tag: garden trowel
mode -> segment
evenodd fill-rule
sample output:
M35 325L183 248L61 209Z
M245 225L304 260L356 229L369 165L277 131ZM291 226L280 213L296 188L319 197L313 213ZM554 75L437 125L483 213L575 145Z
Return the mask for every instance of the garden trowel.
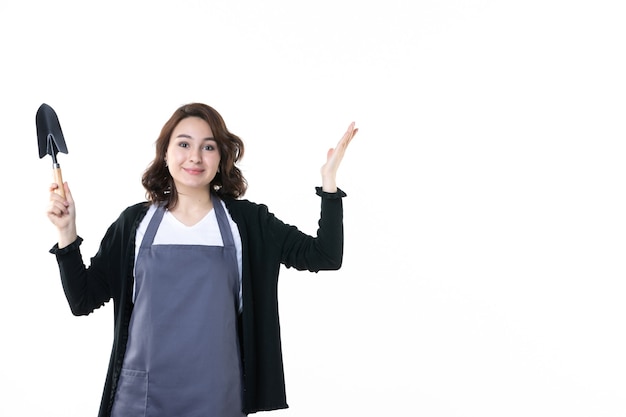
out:
M60 152L67 154L68 151L57 115L50 105L43 103L39 108L36 115L36 124L39 152L39 157L42 158L46 155L51 155L54 181L59 185L55 192L65 198L64 187L61 169L57 159L57 153Z

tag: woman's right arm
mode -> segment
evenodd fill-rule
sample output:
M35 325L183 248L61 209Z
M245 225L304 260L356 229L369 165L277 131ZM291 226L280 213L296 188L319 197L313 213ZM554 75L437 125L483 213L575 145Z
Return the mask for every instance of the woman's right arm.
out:
M58 244L53 247L50 252L56 255L64 291L73 315L86 315L100 307L111 298L111 290L108 280L108 276L105 245L106 236L97 256L92 259L92 265L88 268L84 264L80 250L81 239L77 234L75 205L68 184L64 184L66 199L56 194L57 184L50 185L50 201L47 212L48 217L57 229L59 239ZM106 234L110 236L112 229Z

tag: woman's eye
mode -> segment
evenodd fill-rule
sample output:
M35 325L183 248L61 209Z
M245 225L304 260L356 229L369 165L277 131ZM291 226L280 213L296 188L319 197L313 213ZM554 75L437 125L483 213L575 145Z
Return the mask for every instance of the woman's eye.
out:
M215 150L215 147L212 145L206 145L204 148L205 150L210 151Z
M189 146L187 143L183 142L182 142L177 145L184 148L185 148Z

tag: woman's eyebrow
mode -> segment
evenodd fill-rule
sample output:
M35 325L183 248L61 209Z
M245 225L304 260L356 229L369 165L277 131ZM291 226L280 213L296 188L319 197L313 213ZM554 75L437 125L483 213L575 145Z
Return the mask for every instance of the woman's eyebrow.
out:
M180 138L193 139L192 136L191 136L187 134L182 133L178 135L177 134L176 138ZM214 137L207 137L201 140L205 141L215 141Z

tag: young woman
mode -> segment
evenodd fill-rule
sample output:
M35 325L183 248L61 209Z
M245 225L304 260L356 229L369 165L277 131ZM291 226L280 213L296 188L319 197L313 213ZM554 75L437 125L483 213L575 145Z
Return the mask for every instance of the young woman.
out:
M76 207L68 184L51 184L47 215L58 231L58 243L50 251L56 255L65 294L74 315L87 315L113 298L114 304L114 342L99 417L243 416L258 411L287 408L278 318L277 283L280 265L311 271L340 269L343 250L342 198L346 195L336 186L336 174L348 146L358 130L352 122L336 147L328 151L327 158L321 169L322 183L316 190L321 199L321 213L317 235L310 236L276 218L266 206L242 199L248 184L236 164L244 154L243 141L228 130L220 114L207 104L193 103L178 108L164 126L156 143L156 156L142 177L148 200L128 207L108 229L88 268L83 262L75 219ZM65 187L65 200L54 191L60 186Z

